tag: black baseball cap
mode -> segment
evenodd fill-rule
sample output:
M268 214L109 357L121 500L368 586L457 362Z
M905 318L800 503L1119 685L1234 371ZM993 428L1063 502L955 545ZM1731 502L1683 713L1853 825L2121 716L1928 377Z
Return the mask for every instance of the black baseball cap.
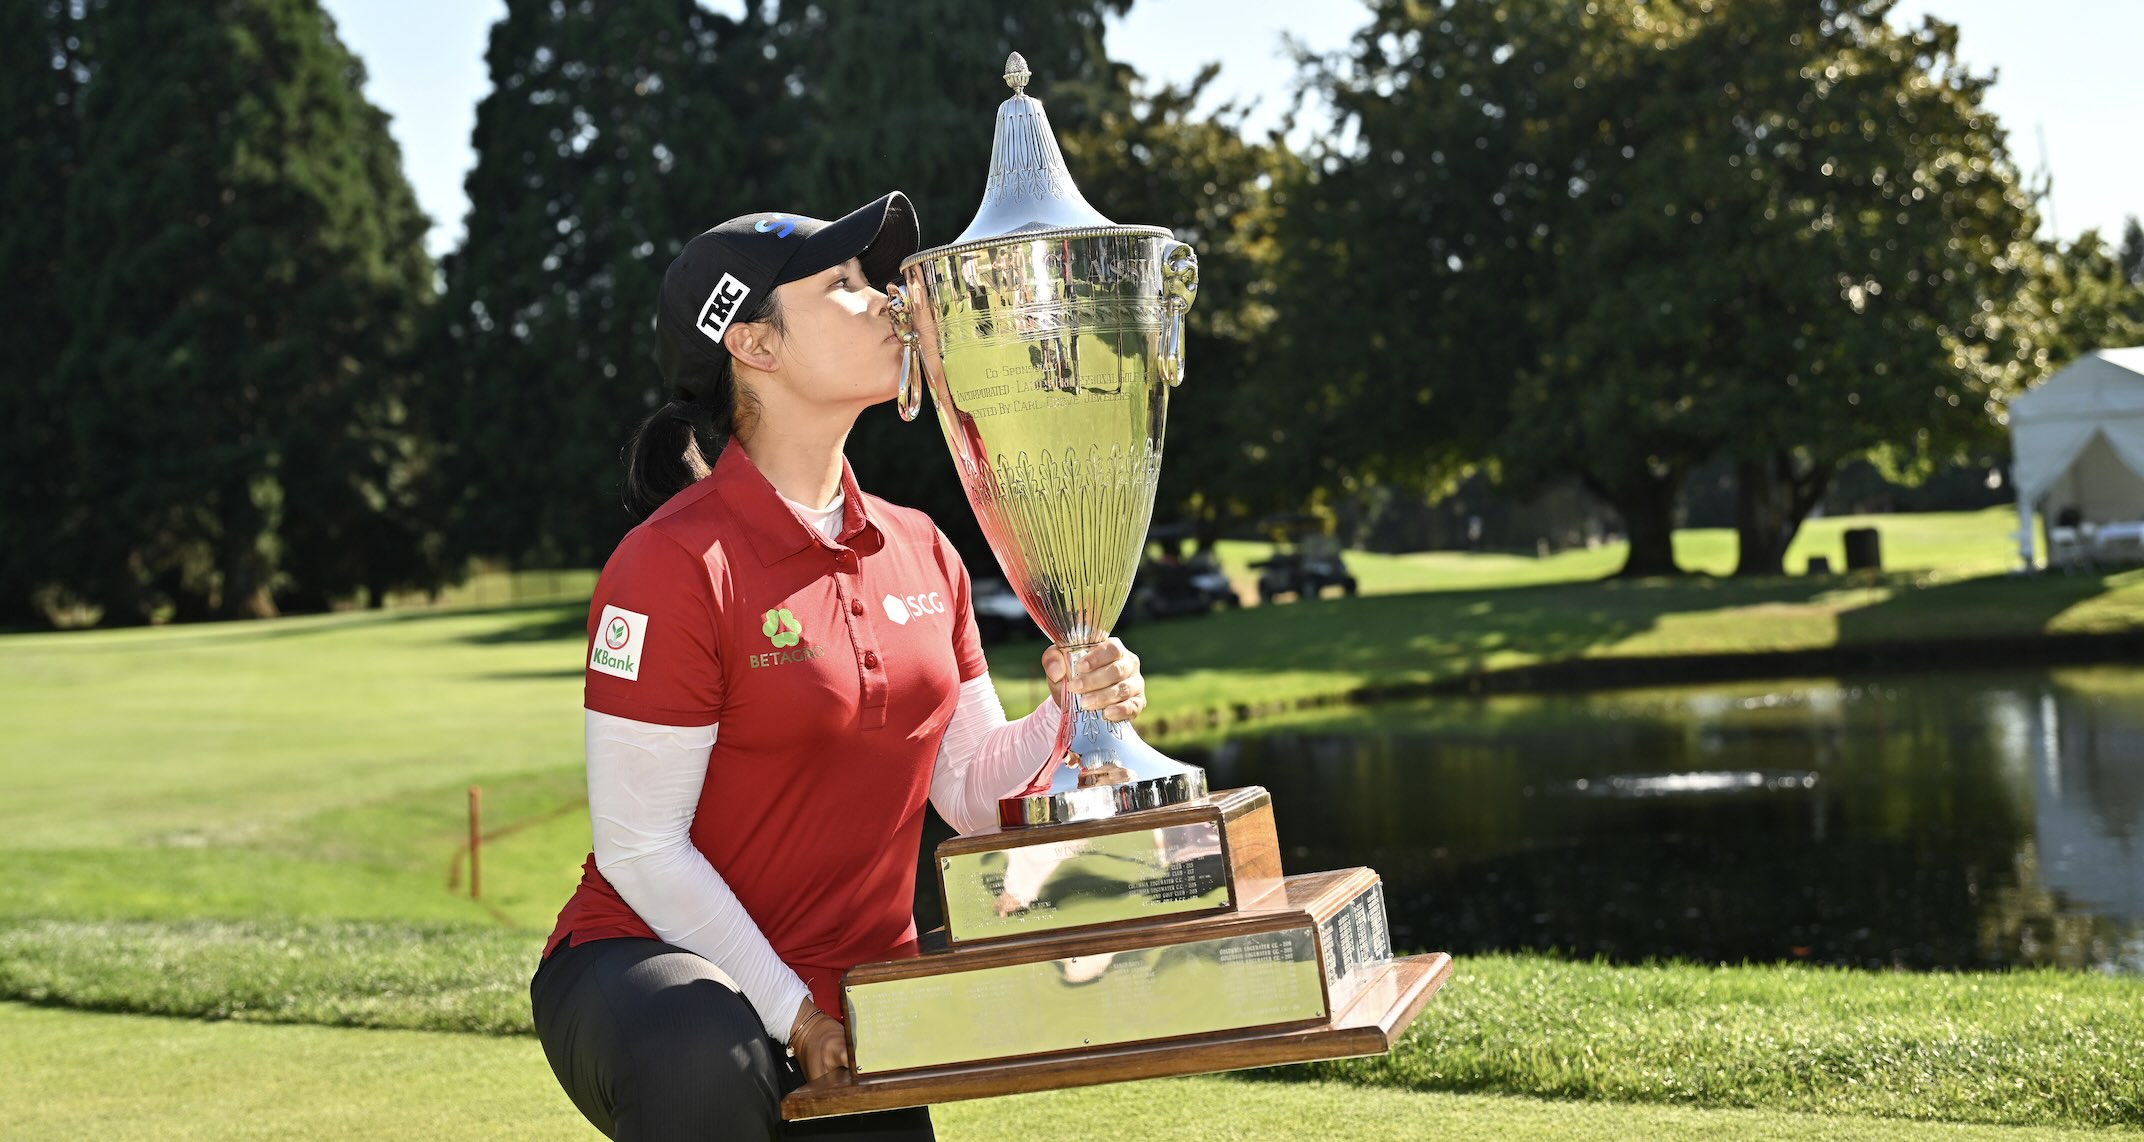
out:
M690 239L667 269L658 301L656 320L657 362L665 381L681 393L701 397L715 367L729 357L720 339L730 324L779 285L830 269L854 257L860 260L866 280L881 288L898 277L900 263L920 247L920 232L914 209L905 194L895 191L832 222L782 212L760 212L731 219Z

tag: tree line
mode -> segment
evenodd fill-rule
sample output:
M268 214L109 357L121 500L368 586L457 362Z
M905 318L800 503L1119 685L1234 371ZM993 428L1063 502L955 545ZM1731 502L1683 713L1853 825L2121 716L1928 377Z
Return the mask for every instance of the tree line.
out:
M1479 472L1518 495L1573 477L1616 509L1631 539L1627 574L1670 573L1676 489L1699 464L1733 462L1743 573L1777 573L1788 541L1844 463L1864 458L1908 482L2000 443L2002 402L2076 353L2144 334L2144 233L2058 244L2039 237L2038 188L2019 168L1947 25L1892 26L1888 0L1455 0L1442 6L1380 0L1347 50L1299 59L1308 147L1247 133L1242 106L1202 110L1213 68L1183 87L1150 85L1106 53L1102 24L1130 0L943 0L928 11L876 0L707 11L693 0L510 0L485 54L492 90L477 109L465 239L435 265L385 117L363 98L364 71L314 0L30 0L0 13L0 128L13 213L0 223L11 359L0 496L0 623L89 614L110 623L307 610L455 581L478 559L530 568L598 565L625 529L618 450L634 422L663 400L647 327L663 268L689 236L735 213L777 208L830 217L895 188L916 200L928 245L957 234L979 199L1006 54L1022 51L1086 196L1117 220L1170 226L1201 250L1202 290L1190 319L1194 373L1173 404L1159 515L1192 518L1207 540L1257 517L1390 489L1432 496ZM859 422L849 453L866 487L932 511L970 559L989 565L934 429L874 409Z

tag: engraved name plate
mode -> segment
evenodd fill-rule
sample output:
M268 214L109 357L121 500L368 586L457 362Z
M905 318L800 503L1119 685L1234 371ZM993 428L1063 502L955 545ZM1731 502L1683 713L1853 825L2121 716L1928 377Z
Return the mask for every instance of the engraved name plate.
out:
M1233 903L1219 821L1200 821L1160 828L1129 831L940 858L948 929L962 941L1223 909Z

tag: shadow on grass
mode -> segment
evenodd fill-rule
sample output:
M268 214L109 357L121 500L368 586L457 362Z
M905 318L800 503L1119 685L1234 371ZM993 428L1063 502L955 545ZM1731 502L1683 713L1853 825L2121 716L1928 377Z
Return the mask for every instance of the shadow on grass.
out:
M492 613L504 614L513 613L521 616L508 625L463 636L463 641L477 645L506 645L548 641L577 640L586 638L587 603L545 604L514 608L502 608Z
M1480 673L1520 661L1578 658L1657 627L1665 615L1774 604L1810 604L1842 587L1839 581L1799 579L1739 580L1695 576L1679 579L1609 580L1462 591L1440 591L1307 602L1225 613L1196 622L1142 626L1137 647L1152 674L1216 667L1255 671L1340 670L1381 678L1418 680Z
M1932 585L1921 572L1820 577L1617 579L1322 600L1218 614L1198 621L1143 624L1131 638L1150 676L1206 671L1249 674L1328 671L1356 675L1363 681L1350 697L1368 699L1451 689L1599 688L1888 665L1971 666L1995 661L2090 662L2119 654L2144 636L2118 609L2108 612L2105 633L2049 635L2047 625L2068 610L2131 582L2136 576L1988 576ZM1669 617L1696 621L1627 652L1617 645L1657 630Z
M2020 575L1998 574L1896 591L1888 598L1839 614L1839 642L1846 645L1958 639L2026 639L2044 634L2050 622L2065 611L2101 595L2116 586L2110 575Z

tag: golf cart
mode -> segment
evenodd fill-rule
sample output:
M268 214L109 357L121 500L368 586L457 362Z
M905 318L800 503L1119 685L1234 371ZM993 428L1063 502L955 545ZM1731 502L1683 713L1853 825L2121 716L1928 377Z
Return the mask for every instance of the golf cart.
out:
M1260 524L1272 536L1273 550L1269 558L1249 564L1259 570L1258 591L1261 603L1272 603L1287 595L1306 600L1318 598L1326 587L1338 586L1346 597L1357 594L1357 581L1345 566L1337 540L1323 530L1321 519L1307 515L1270 516Z
M1206 613L1217 607L1226 609L1240 606L1241 601L1211 551L1195 551L1187 557L1183 550L1193 534L1189 524L1168 524L1151 526L1125 611L1142 619L1158 619L1177 615Z

